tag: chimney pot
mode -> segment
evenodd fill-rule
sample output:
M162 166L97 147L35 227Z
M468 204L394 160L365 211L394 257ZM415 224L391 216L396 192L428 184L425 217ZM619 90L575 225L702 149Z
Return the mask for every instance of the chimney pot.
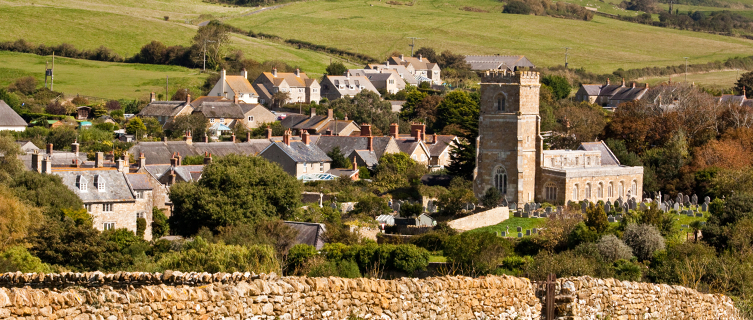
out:
M374 152L373 147L373 136L369 136L367 137L368 141L368 151L372 152L373 150Z
M271 139L272 138L272 134L273 130L268 126L266 131L267 133L267 139Z
M285 131L283 135L283 142L284 144L289 146L290 144L290 137L291 133L290 129L289 129Z
M310 109L310 116L312 119L315 115L316 117L316 108L312 107Z
M208 165L212 163L212 157L210 153L206 152L205 151L204 165Z
M276 67L273 67L272 69L272 73L273 77L277 77L277 71Z
M370 124L363 123L361 127L361 136L371 136L372 134L371 132L371 128Z
M156 100L156 96L155 92L151 92L150 95L150 102L154 102Z
M51 156L53 153L53 144L49 143L48 145L47 143L46 153Z
M209 141L209 139L207 135L205 134L203 138L203 142L206 143L210 142Z
M308 132L309 131L304 130L302 134L302 141L305 145L309 145L310 141L310 136Z

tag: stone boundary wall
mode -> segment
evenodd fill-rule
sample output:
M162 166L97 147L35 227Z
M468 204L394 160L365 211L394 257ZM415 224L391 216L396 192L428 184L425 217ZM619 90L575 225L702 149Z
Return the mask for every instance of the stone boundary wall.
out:
M448 225L454 229L462 231L466 231L487 226L498 224L508 219L509 219L509 207L496 207L496 208L458 219L448 222Z
M351 315L374 319L508 319L532 320L540 318L541 305L531 282L526 279L507 276L491 276L479 278L457 277L444 277L420 279L406 278L391 280L291 277L280 278L275 275L257 275L250 273L219 274L167 272L163 274L135 273L104 274L96 272L53 275L16 273L0 275L0 319L21 319L56 318L77 320L102 319L112 320L127 319L266 319L346 319Z
M556 320L582 319L589 320L604 319L608 316L615 320L652 319L672 319L705 320L717 319L734 320L743 319L729 297L719 294L704 294L692 289L672 285L632 282L613 279L595 279L590 277L558 278L555 292L556 314ZM537 295L545 304L545 293L542 282L537 282Z

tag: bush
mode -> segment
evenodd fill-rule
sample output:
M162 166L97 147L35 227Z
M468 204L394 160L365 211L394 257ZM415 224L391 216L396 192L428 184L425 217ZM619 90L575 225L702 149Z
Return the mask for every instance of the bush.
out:
M615 278L625 281L640 281L642 277L642 269L640 264L629 261L628 260L620 259L615 262L614 264Z
M34 272L39 273L49 273L52 271L50 265L43 263L40 259L28 252L28 250L24 247L19 245L11 247L0 253L0 272L11 272L20 271L24 273L30 273Z
M420 203L416 203L412 204L408 203L405 203L400 206L400 216L403 217L416 217L422 214L423 212L423 205Z
M485 208L490 209L497 207L502 198L501 194L497 188L491 187L485 192L485 193L481 200L482 203Z
M467 232L451 237L445 242L444 254L448 260L460 268L461 272L467 275L483 275L491 273L495 269L511 248L510 244L505 239L498 237L494 233L480 232L472 233Z
M312 258L318 255L318 253L315 247L305 244L297 244L291 248L288 252L287 258L286 265L285 269L287 274L295 274Z
M508 3L504 8L503 13L518 14L530 14L532 10L531 9L526 3L521 1L514 0L509 2Z
M177 270L187 272L207 272L211 273L224 272L250 272L261 273L280 272L280 266L272 247L255 245L251 246L241 246L209 243L201 237L197 237L192 241L187 242L182 251L168 253L158 261L159 268L163 270Z
M312 277L329 277L352 278L361 278L361 274L358 266L353 260L335 261L331 261L319 260L315 262L307 276Z
M610 234L602 237L597 244L600 255L610 262L622 259L629 260L633 255L632 249L629 247L621 240L615 236Z
M633 249L633 252L641 261L650 260L655 252L665 248L665 241L656 227L644 224L639 225L635 224L629 224L626 228L623 237L625 243Z

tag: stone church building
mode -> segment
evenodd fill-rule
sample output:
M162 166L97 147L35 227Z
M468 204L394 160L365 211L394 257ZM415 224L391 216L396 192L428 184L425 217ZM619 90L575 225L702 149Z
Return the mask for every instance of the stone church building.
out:
M643 168L623 166L604 142L585 142L576 150L543 150L543 141L540 128L539 103L540 77L538 72L524 71L520 72L488 71L481 82L481 98L476 170L474 180L474 192L480 199L489 188L497 188L510 205L514 204L518 207L530 202L547 202L555 204L564 204L570 201L614 201L621 197L625 200L642 194Z

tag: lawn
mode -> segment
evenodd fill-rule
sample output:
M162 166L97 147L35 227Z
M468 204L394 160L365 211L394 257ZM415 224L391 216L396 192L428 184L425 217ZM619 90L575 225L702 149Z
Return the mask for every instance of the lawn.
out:
M292 4L282 8L245 17L237 17L224 21L240 28L360 52L383 59L393 51L410 52L408 37L418 37L417 47L430 46L439 51L447 49L463 54L525 54L536 64L546 66L561 64L564 59L564 47L570 47L569 63L574 68L583 67L592 72L611 72L619 68L629 69L638 67L675 65L681 63L686 56L698 63L719 60L734 56L749 55L753 46L753 41L744 39L641 25L597 16L591 21L584 21L524 15L502 14L502 2L486 0L418 0L414 6L390 5L383 1L327 0ZM470 12L459 9L465 6L473 6L490 12Z
M719 89L726 89L734 86L740 74L747 72L748 71L741 71L733 70L731 71L723 71L692 74L688 74L687 81L703 87ZM668 77L653 77L637 80L642 83L650 83L648 84L653 85L669 81ZM675 81L685 81L685 75L675 75L672 80Z
M497 233L502 232L507 230L507 227L509 227L510 235L517 237L517 231L516 227L521 226L524 234L525 236L525 230L530 230L534 228L540 228L544 226L547 220L546 218L524 218L512 217L496 225L484 227L475 229L468 232L492 232Z
M186 87L198 89L203 83L206 76L195 70L182 67L102 62L64 58L55 58L55 79L54 90L62 92L69 96L78 94L111 99L147 99L151 91L165 93L165 76L169 77L169 94L172 95L177 89ZM0 86L4 87L19 77L31 75L38 79L40 86L44 83L44 63L52 58L28 54L5 52L0 52Z

